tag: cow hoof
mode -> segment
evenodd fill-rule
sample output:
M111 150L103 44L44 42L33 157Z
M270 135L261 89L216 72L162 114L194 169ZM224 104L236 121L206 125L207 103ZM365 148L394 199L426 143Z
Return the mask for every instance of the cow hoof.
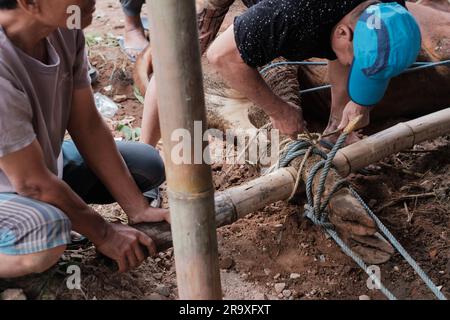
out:
M391 258L395 251L391 244L381 235L381 234L377 233L372 236L351 236L351 243L352 241L351 249L362 258L365 263L372 265L377 265L385 263Z

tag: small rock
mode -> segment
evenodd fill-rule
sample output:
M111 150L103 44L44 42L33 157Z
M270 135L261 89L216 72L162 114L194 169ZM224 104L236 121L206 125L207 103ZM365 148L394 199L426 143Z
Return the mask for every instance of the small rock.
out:
M286 284L284 283L276 283L274 286L276 293L278 293L278 294L282 293L285 288L286 288Z
M230 269L234 264L234 260L228 256L220 261L220 268L223 269Z
M157 293L153 293L145 297L145 300L169 300L166 297L161 295Z
M398 266L394 266L393 270L394 268L394 271L399 272L400 270Z
M284 299L282 298L284 297L281 292L279 295L278 293L278 298L280 299Z
M276 279L280 278L281 274L279 273L277 273L277 274L272 278L276 280Z
M371 298L369 296L365 295L361 295L360 297L359 295L359 300L371 300Z
M22 289L7 289L0 294L0 300L27 300L26 296L23 291Z
M296 273L291 273L290 275L290 279L296 279L300 278L300 274Z
M169 288L165 286L157 286L156 290L155 288L156 293L157 293L163 296L168 297L170 296L170 292L171 293Z
M113 101L117 103L121 103L127 100L128 99L126 95L116 95L113 97Z
M326 259L324 255L320 255L319 258L319 259L322 263L326 261Z
M259 293L255 295L255 300L261 300L259 301L263 300L267 300L267 296L266 295L262 293Z
M268 277L270 275L271 271L270 269L266 268L265 267L264 272Z
M283 290L282 292L283 296L287 298L291 296L292 294L291 290Z
M153 278L155 278L157 280L161 280L163 276L163 274L161 273L155 273L153 274Z

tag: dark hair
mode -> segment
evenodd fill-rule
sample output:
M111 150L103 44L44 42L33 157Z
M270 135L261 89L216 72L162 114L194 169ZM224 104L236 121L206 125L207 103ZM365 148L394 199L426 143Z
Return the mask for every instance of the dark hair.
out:
M7 9L15 9L17 6L17 1L15 0L0 0L0 10Z

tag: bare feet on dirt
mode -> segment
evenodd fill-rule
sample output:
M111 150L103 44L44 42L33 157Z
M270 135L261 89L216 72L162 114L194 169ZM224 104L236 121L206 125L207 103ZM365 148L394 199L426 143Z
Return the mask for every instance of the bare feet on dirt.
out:
M141 21L140 17L126 17L126 23L124 39L124 47L122 48L125 52L130 58L131 60L135 60L140 53L146 48L149 42L146 36L144 28Z

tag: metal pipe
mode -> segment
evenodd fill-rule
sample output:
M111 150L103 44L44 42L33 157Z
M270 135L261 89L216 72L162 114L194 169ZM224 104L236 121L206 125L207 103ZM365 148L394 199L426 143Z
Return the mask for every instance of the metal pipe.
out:
M189 134L191 150L195 150L197 144L201 141L203 151L207 143L202 141L203 134L207 127L199 44L194 0L147 0L151 25L150 31L153 48L155 79L157 86L157 95L159 106L161 130L164 146L169 203L171 208L172 231L179 295L180 299L222 299L218 258L217 237L215 228L214 195L211 168L201 159L195 159L192 154L190 164L176 164L171 157L172 151L177 144L171 137L175 130L180 129ZM201 123L202 132L195 132L194 122Z

